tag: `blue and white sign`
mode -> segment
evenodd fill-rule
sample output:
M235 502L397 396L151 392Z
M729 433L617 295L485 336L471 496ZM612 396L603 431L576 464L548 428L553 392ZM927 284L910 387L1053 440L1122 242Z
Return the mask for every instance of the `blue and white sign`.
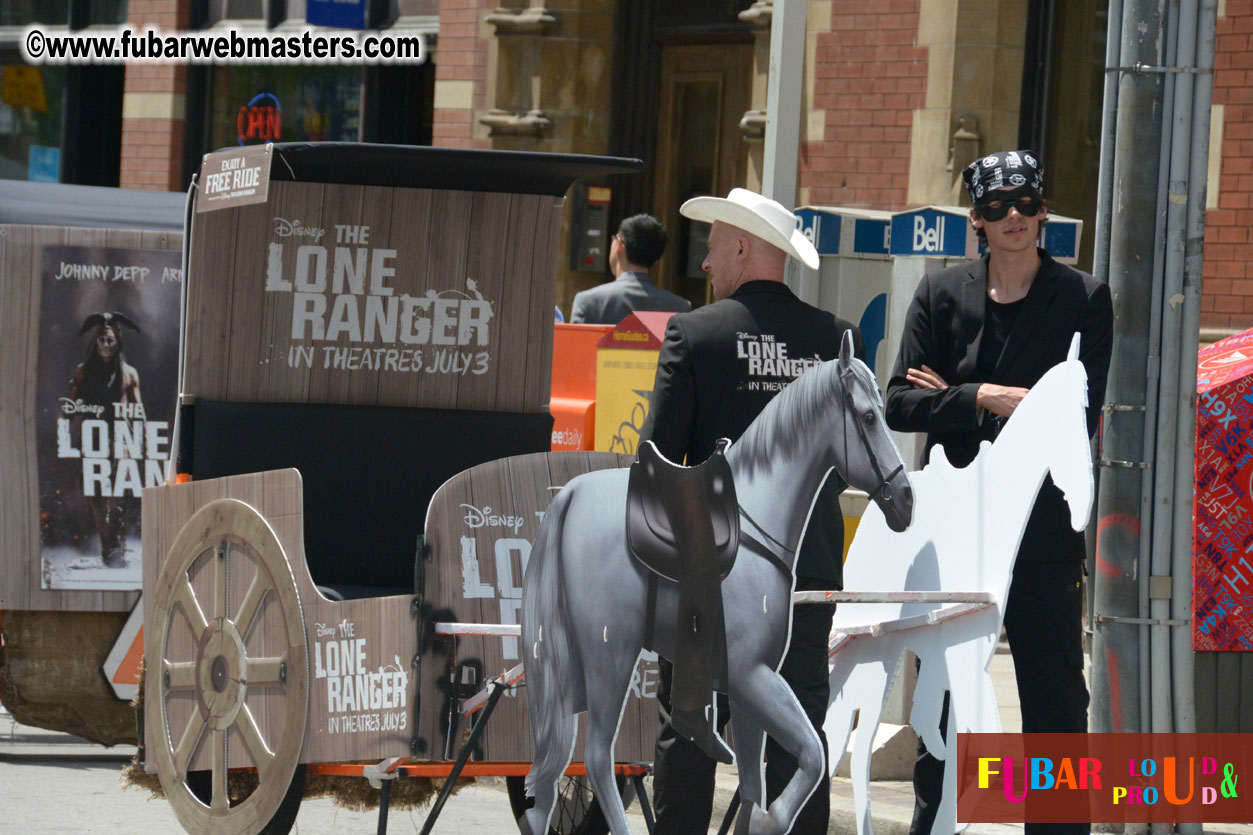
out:
M368 0L306 0L306 21L312 25L352 29L365 29Z
M56 147L33 145L28 148L28 180L32 182L40 182L55 183L59 182L59 162L60 150Z
M795 211L799 228L815 247L819 255L838 255L839 250L842 221L841 215L812 208L800 208Z
M1062 263L1072 264L1077 262L1082 224L1081 220L1051 215L1043 230L1041 237L1043 247L1056 260Z
M963 258L967 256L967 232L969 228L967 213L962 209L929 206L894 214L891 221L890 252L893 256L917 256Z
M872 369L876 368L878 348L886 336L887 300L889 299L885 291L874 296L863 312L858 322L858 327L861 333L866 352L866 363Z
M853 219L853 253L860 255L888 255L890 250L891 228L889 219L869 218L859 218Z

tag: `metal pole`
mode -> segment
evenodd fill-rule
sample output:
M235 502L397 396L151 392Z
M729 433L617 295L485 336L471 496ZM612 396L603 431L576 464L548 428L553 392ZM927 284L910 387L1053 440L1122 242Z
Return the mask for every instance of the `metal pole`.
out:
M1099 174L1094 235L1093 274L1098 280L1109 284L1108 262L1111 219L1113 172L1113 159L1118 91L1117 74L1109 71L1109 67L1117 66L1121 47L1121 28L1122 0L1110 0L1107 15L1105 74L1099 161ZM1095 549L1097 534L1097 519L1095 515L1089 522L1086 536L1088 581L1086 591L1088 626L1090 632L1095 630ZM1095 498L1099 507L1099 491Z
M762 193L790 209L796 206L802 94L804 82L804 64L807 0L773 0L771 16L770 47L762 186ZM787 257L784 282L803 301L816 305L818 301L818 271L809 269L792 257Z
M419 835L430 835L433 828L465 765L476 746L486 724L507 686L498 680L493 680L490 685L492 691L487 702L460 751L453 767L427 817Z
M390 797L390 792L393 779L386 779L382 781L380 792L380 797L377 827L377 835L386 835Z
M1168 201L1166 205L1167 228L1164 296L1168 302L1162 309L1162 367L1155 471L1151 577L1171 577L1172 571L1176 462L1179 444L1177 430L1180 419L1180 380L1183 364L1196 362L1181 353L1186 222L1192 133L1194 73L1180 71L1171 79L1174 94L1170 117L1171 123ZM1170 595L1158 595L1150 599L1151 634L1152 706L1152 732L1168 733L1174 729L1171 687L1171 627L1164 624L1170 616ZM1198 6L1189 2L1180 7L1173 66L1183 70L1195 67ZM1153 831L1167 831L1156 824Z
M644 817L646 828L648 835L654 835L655 831L655 823L651 807L644 788L643 781L643 776L638 773L630 777L640 804L641 813Z
M1112 208L1119 220L1111 224L1109 274L1118 338L1114 343L1106 400L1117 406L1131 406L1131 411L1107 411L1104 426L1098 524L1104 526L1095 580L1092 723L1096 731L1136 731L1142 727L1137 693L1139 656L1136 627L1126 623L1108 622L1104 618L1136 617L1138 610L1136 571L1141 536L1140 520L1144 518L1141 471L1146 463L1144 412L1137 409L1146 405L1150 293L1155 245L1156 212L1144 207L1144 196L1156 193L1161 127L1162 73L1120 72L1114 156ZM1124 5L1119 66L1161 66L1164 19L1161 0L1131 0Z
M1113 188L1113 163L1116 126L1116 112L1118 101L1118 75L1108 69L1118 66L1121 50L1121 40L1122 0L1110 0L1107 17L1107 39L1105 63L1106 68L1102 114L1097 205L1094 234L1093 275L1108 284L1109 258L1109 245Z
M1189 625L1171 630L1171 667L1175 733L1196 732L1194 658L1191 641L1192 581L1192 498L1194 477L1196 366L1198 340L1211 107L1217 8L1217 0L1200 0L1196 53L1197 72L1192 105L1192 136L1189 172L1180 346L1178 443L1175 464L1175 522L1172 554L1171 617ZM1201 835L1200 823L1177 823L1180 835Z
M788 208L795 208L805 47L806 0L774 0L772 8L771 31L762 188L764 194Z
M1153 533L1156 507L1154 474L1159 463L1156 455L1160 405L1159 394L1162 378L1171 372L1163 369L1161 359L1163 290L1166 258L1167 210L1169 189L1173 102L1175 89L1172 84L1164 83L1163 100L1158 117L1161 121L1157 190L1153 205L1157 208L1154 241L1145 396L1144 423L1144 459L1150 466L1141 470L1141 530L1145 535L1140 538L1137 570L1139 613L1142 622L1138 624L1140 706L1141 728L1148 731L1152 708L1153 693L1151 687L1152 657L1148 622ZM1162 65L1174 65L1179 0L1169 0Z

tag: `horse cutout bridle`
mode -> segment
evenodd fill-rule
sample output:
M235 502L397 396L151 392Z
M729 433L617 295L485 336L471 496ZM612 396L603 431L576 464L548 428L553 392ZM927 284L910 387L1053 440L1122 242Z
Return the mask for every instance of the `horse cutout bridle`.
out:
M890 502L892 498L890 483L905 469L903 461L885 476L881 465L871 445L866 426L875 424L879 417L872 411L867 411L853 421L858 433L859 439L868 456L870 464L877 480L877 486L868 495L870 502ZM842 393L847 406L842 415L857 414L852 387L860 382L850 369L839 370ZM845 460L848 461L848 433L846 425L843 437Z

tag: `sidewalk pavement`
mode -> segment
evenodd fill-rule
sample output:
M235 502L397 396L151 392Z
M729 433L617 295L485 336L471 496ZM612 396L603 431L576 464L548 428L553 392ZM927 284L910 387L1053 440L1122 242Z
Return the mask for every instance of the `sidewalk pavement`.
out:
M914 798L912 783L908 781L872 781L870 785L870 804L875 835L907 835L913 812ZM1003 641L989 666L1004 732L1018 732L1021 728L1021 717L1012 662L1007 646ZM852 780L838 777L832 780L829 833L856 833L856 826ZM716 778L713 821L709 833L716 833L737 785L738 780L734 766L719 766ZM1002 835L1022 832L1022 826L998 824L973 824L965 831L974 835Z
M915 800L911 781L880 781L870 782L870 801L874 835L908 835ZM1012 660L1007 644L1003 639L989 667L998 704L1003 732L1016 733L1021 731L1021 714ZM837 777L831 781L831 813L828 832L846 835L857 832L852 783L850 779ZM716 779L713 819L709 833L716 833L737 786L735 766L719 766ZM1023 832L1022 825L980 823L971 825L964 831L972 835L1000 835ZM1253 835L1253 824L1205 824L1205 835ZM1085 671L1089 679L1091 671Z

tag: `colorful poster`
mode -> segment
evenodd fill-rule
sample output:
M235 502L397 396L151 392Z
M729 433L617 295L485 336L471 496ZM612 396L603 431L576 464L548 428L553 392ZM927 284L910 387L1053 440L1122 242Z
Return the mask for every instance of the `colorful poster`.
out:
M1253 329L1223 340L1200 351L1198 361L1195 475L1194 493L1193 648L1198 651L1253 651L1253 440L1249 434L1253 423Z
M53 589L132 590L142 587L140 548L140 490L164 482L177 395L178 313L182 275L179 251L50 246L43 249L39 369L36 396L36 430L40 501L42 588Z

